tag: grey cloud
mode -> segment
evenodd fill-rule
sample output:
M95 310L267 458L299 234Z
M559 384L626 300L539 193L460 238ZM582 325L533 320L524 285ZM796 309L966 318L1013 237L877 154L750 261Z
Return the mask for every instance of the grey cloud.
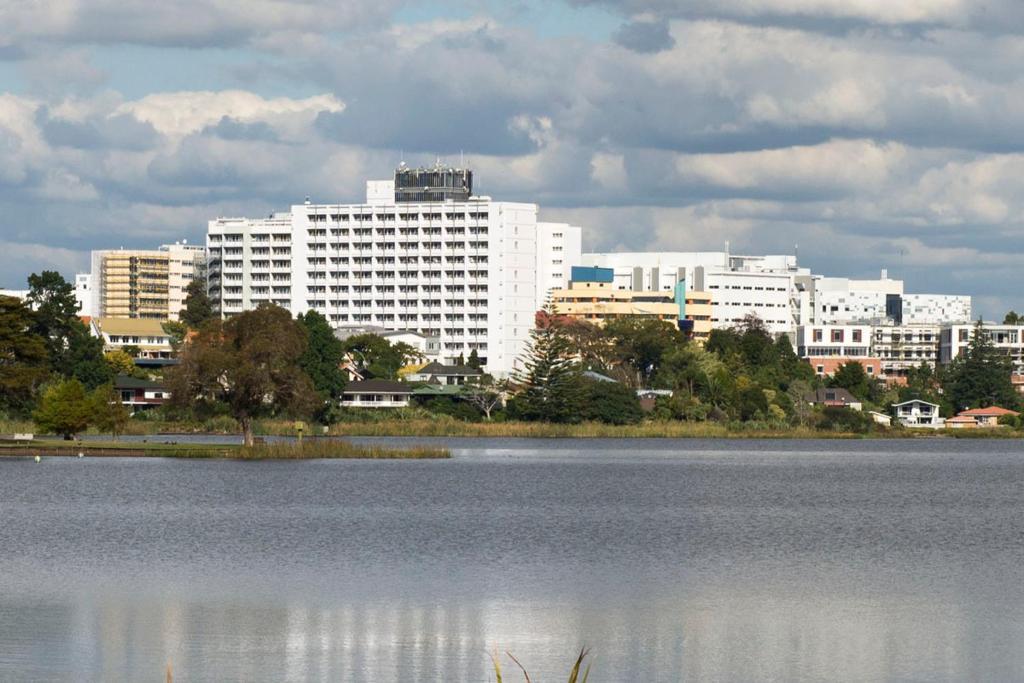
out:
M644 20L627 22L618 29L613 38L619 45L639 53L655 53L674 47L675 41L670 34L668 20L650 21Z
M137 120L133 116L122 114L77 121L51 117L48 109L42 106L37 113L37 121L47 141L52 145L58 147L70 147L80 149L117 149L140 150L152 148L157 142L158 136L151 124Z
M224 115L216 125L206 127L201 133L217 137L226 140L248 140L270 142L279 142L280 138L271 126L264 121L244 122Z

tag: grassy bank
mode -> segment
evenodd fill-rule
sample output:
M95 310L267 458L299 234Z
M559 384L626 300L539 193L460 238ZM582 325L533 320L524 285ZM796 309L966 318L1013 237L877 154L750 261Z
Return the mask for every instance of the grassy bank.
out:
M337 440L307 440L302 443L259 444L251 447L232 445L140 443L135 442L71 441L45 439L32 442L0 441L0 456L27 457L37 455L48 457L76 457L79 453L91 457L152 457L208 459L270 460L340 459L442 459L451 457L448 449L432 447L391 448L359 445Z

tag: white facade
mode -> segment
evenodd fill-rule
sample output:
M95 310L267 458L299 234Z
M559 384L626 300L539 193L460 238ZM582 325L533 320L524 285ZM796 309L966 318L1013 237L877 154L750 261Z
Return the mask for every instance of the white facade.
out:
M887 315L887 303L890 297L902 296L904 287L902 281L889 278L884 270L878 280L858 280L846 278L815 277L813 281L813 322L820 324L846 324L886 320Z
M1012 362L1015 373L1024 373L1024 326L989 323L983 323L982 331L989 339L997 349L1008 356ZM975 328L974 324L947 325L942 328L939 352L939 360L944 364L950 363L964 353L969 346Z
M23 301L27 299L29 292L29 290L0 289L0 296L4 296L16 298Z
M904 294L902 298L902 324L936 324L967 323L972 320L972 301L971 296L926 294Z
M98 311L94 297L94 290L92 273L77 273L75 279L75 296L78 307L79 315L92 317L98 316Z
M390 329L413 329L437 341L440 362L449 364L475 350L490 372L507 375L517 367L532 328L536 307L546 291L538 273L538 232L551 248L561 245L563 252L577 250L579 230L563 230L561 238L554 238L557 228L538 228L536 204L497 202L485 197L430 203L395 203L393 181L369 181L366 204L303 204L267 219L221 218L209 222L207 244L210 254L209 285L212 298L223 315L232 315L269 301L286 308L294 315L313 309L324 315L333 326L374 325Z
M904 427L913 428L922 428L939 429L944 427L945 420L940 416L939 405L917 399L892 405L892 409L896 418Z
M549 293L554 289L561 289L568 286L572 266L581 265L582 228L565 223L555 223L537 222L537 278L538 282L536 308L541 309L546 301Z
M803 283L810 280L810 271L798 267L796 257L787 255L751 256L734 256L724 252L608 253L583 254L581 265L611 268L614 272L614 286L618 289L634 291L672 291L679 280L685 279L689 288L710 293L712 297L712 325L720 328L734 326L751 313L761 319L773 334L791 334L803 318L807 299Z
M871 356L872 328L868 325L815 325L811 326L800 326L797 331L797 353L802 357L831 357L864 358Z
M887 325L873 325L872 354L881 360L882 373L888 377L905 376L910 369L919 367L923 364L935 368L939 358L939 342L941 327L934 325Z

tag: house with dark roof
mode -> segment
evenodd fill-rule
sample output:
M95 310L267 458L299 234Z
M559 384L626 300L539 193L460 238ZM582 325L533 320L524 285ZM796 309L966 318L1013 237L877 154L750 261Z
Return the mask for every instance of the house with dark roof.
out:
M412 384L390 380L372 379L347 383L343 391L341 405L345 407L360 408L397 408L408 407L414 388Z
M454 365L450 366L435 362L431 362L423 367L406 375L407 380L411 382L423 382L447 385L463 385L467 382L479 378L483 371L467 366Z
M812 405L830 407L845 407L860 411L864 408L862 402L851 394L848 390L841 388L821 388L806 395L805 400Z
M113 383L122 405L133 411L146 410L163 405L170 398L170 394L162 384L148 380L122 375L118 375Z

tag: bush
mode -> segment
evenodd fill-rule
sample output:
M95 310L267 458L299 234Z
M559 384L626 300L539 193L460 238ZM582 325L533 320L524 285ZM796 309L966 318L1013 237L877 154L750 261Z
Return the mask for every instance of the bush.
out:
M875 429L875 424L870 415L850 408L833 406L826 406L817 417L816 428L825 431L834 431L858 433L867 433Z
M635 424L641 421L643 414L636 392L623 385L615 382L585 380L583 384L583 398L581 416L585 421L595 421L616 425Z

